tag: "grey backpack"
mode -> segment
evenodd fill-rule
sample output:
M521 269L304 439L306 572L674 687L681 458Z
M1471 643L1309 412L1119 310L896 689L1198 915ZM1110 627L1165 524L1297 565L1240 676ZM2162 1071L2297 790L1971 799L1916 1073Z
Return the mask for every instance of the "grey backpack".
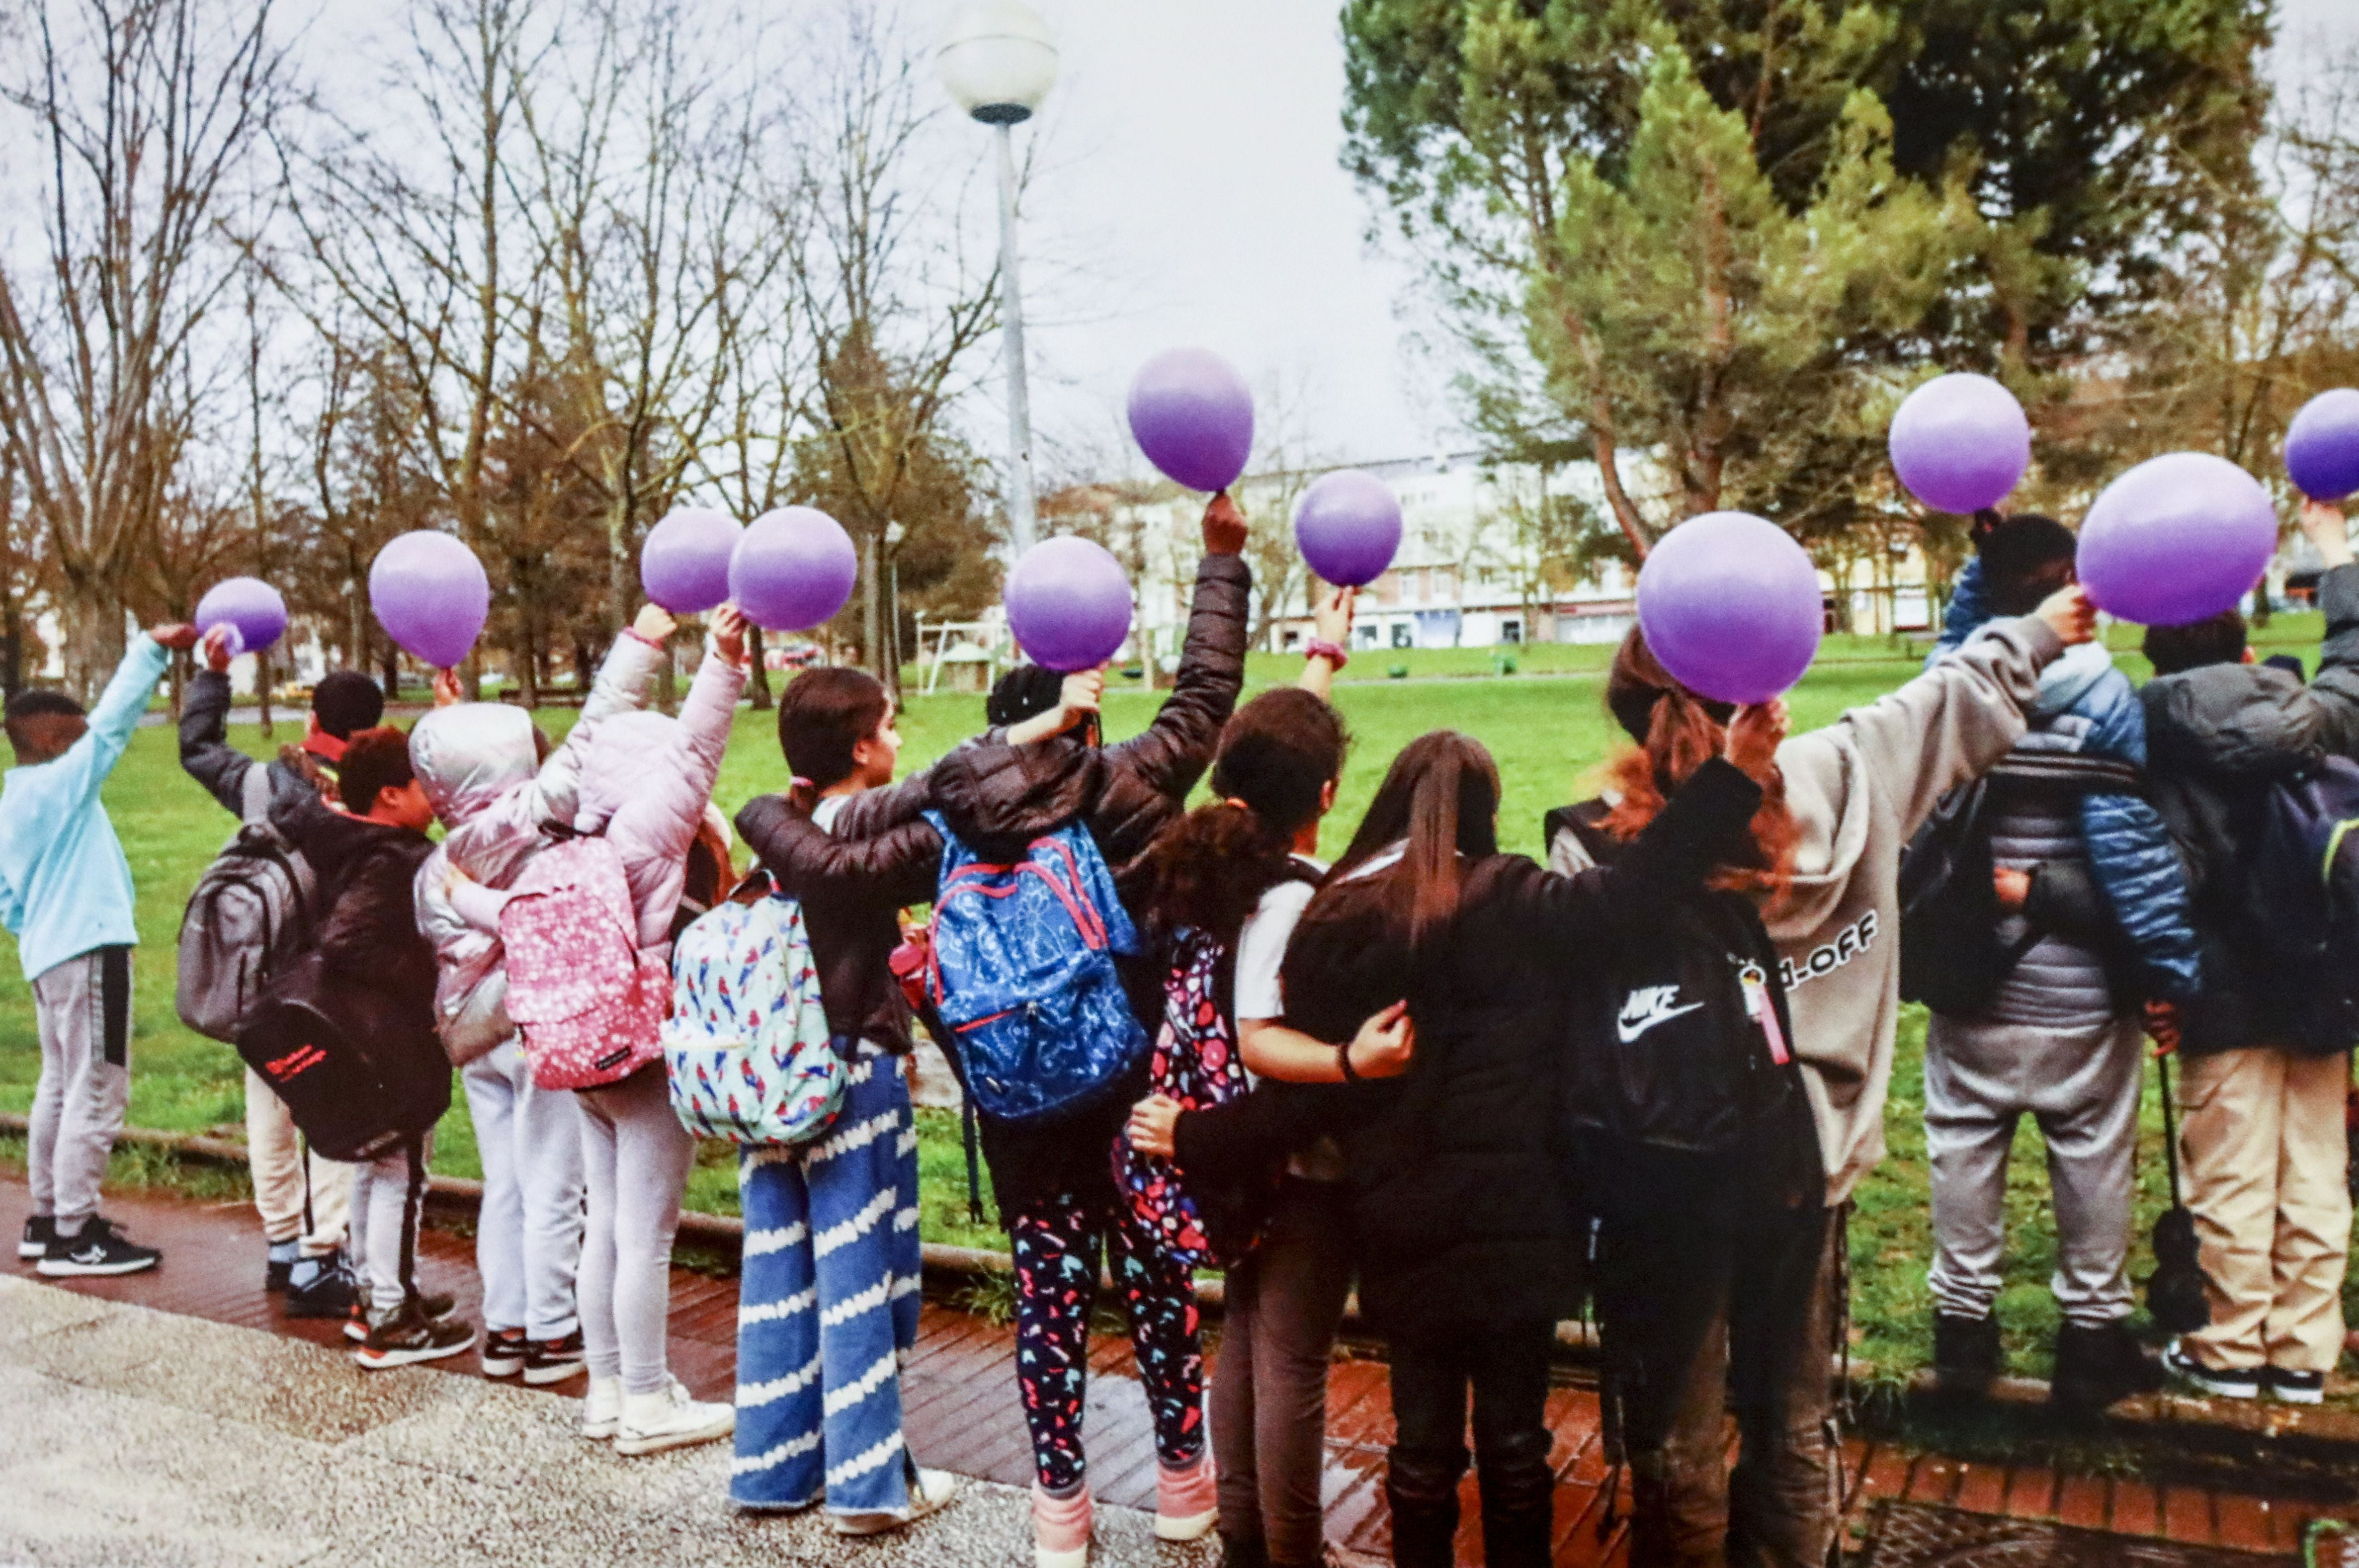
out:
M309 943L315 888L313 873L304 859L267 822L270 784L266 765L255 763L245 772L242 825L199 879L186 908L178 940L177 1011L187 1027L215 1040L235 1044L268 983Z

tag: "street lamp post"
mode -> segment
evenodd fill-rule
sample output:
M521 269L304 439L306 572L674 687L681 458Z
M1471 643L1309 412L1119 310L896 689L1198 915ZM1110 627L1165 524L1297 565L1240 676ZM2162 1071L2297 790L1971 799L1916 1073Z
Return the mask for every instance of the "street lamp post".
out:
M1055 82L1058 54L1041 17L1021 0L968 0L954 11L937 58L939 72L951 97L974 119L995 129L1001 238L1000 279L1009 428L1008 509L1013 549L1019 557L1034 541L1036 513L1029 454L1031 441L1019 276L1016 165L1012 142L1013 127L1029 118Z

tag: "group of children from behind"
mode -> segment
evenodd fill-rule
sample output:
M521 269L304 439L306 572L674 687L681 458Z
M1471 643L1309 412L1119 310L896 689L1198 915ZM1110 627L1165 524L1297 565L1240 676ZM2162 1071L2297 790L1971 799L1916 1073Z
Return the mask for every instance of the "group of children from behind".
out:
M918 1466L902 1434L899 1377L917 1329L917 1141L906 1071L920 1018L960 1074L1016 1265L1018 1394L1035 1459L1033 1520L1038 1568L1082 1568L1093 1518L1082 1427L1090 1321L1103 1269L1122 1295L1155 1430L1158 1535L1221 1538L1247 1568L1320 1563L1326 1368L1351 1296L1388 1348L1397 1435L1386 1466L1395 1561L1412 1568L1451 1562L1471 1421L1486 1557L1522 1568L1549 1561L1555 1475L1545 1405L1557 1322L1594 1298L1641 1561L1823 1562L1839 1519L1841 1468L1829 1368L1843 1340L1843 1214L1880 1154L1899 1008L1903 850L1952 792L2072 724L2094 613L2066 573L2039 568L1969 587L1999 612L1893 693L1790 738L1782 704L1733 710L1682 687L1633 631L1608 672L1606 703L1629 739L1599 798L1548 815L1549 866L1499 851L1500 775L1478 741L1440 730L1404 747L1333 866L1318 854L1350 742L1327 688L1347 659L1351 594L1322 603L1301 682L1239 704L1249 618L1242 518L1215 497L1174 690L1143 734L1109 746L1095 732L1100 678L1018 668L993 691L986 733L899 784L892 702L866 674L823 669L787 686L777 728L794 785L737 814L760 875L740 885L711 794L745 671L741 623L724 607L679 720L645 712L670 620L650 608L610 654L574 730L552 750L517 709L449 701L407 735L358 723L321 746L337 771L276 765L251 794L222 742L226 647L212 642L181 737L190 769L301 856L319 887L316 962L330 987L367 997L378 1028L460 1067L484 1160L484 1371L554 1383L587 1364L583 1433L631 1454L735 1435L732 1498L748 1510L827 1509L847 1533L897 1528L949 1500L951 1478ZM535 922L553 872L594 841L642 964L723 902L789 899L833 1058L834 1109L815 1137L739 1153L745 1225L734 1406L691 1399L664 1364L668 1264L695 1145L632 1018L645 975L554 998L543 959L580 932ZM49 1272L153 1264L95 1216L109 1100L118 1122L129 887L95 794L167 654L194 634L168 627L134 650L90 724L23 702L8 715L22 762L0 803L0 889L41 1001L44 1071L27 1242ZM455 1356L475 1337L415 1280L431 1098L356 1166L344 1266L318 1175L278 1138L279 1171L256 1184L289 1310L347 1292L364 1366ZM1947 1101L1993 1125L2052 1102L1973 1064L2018 1023L2005 1007L1937 1029ZM1983 1343L1991 1220L1936 1192L1944 1346ZM2096 879L2150 970L2178 975L2188 942L2125 887L2136 857L2110 851ZM1192 1269L1226 1267L1226 1317L1208 1407ZM2103 1252L2069 1246L2066 1276L2105 1325L2120 1292ZM1961 1108L1936 1140L1937 1181L1987 1158ZM56 879L108 870L124 906L113 926ZM2101 1389L2125 1377L2110 1330L2074 1365ZM551 1018L612 1028L553 1071ZM2082 833L2152 833L2137 811L2082 811ZM2037 855L2003 853L1993 893L2017 898ZM2191 983L2152 1021L2207 1029ZM1011 999L979 955L1045 981ZM1723 1395L1741 1432L1734 1473L1723 1458ZM2020 806L2011 833L2062 831Z

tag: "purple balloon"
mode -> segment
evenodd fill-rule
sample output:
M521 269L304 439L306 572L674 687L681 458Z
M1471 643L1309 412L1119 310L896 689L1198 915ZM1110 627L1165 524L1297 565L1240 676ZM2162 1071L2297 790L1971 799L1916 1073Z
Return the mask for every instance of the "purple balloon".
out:
M650 530L642 546L640 568L643 589L649 600L676 615L698 615L723 604L729 596L729 572L733 555L744 530L728 515L710 508L682 507L674 509Z
M1027 551L1007 575L1003 597L1011 629L1024 652L1041 666L1066 672L1093 669L1114 658L1128 635L1133 615L1130 586L1119 562L1103 547L1079 537L1062 536L1044 539Z
M234 629L235 652L260 652L274 644L284 633L289 621L284 600L275 588L255 577L240 576L223 580L205 593L195 609L194 623L201 633L225 622Z
M2004 386L1986 376L1962 373L1940 376L1911 393L1895 416L1889 432L1889 451L1895 470L1905 486L1927 506L1941 511L1965 515L1997 504L2020 479L2029 462L2030 429L2019 403Z
M1151 359L1137 372L1129 389L1127 407L1129 425L1142 451L1161 472L1182 486L1206 493L1225 489L1238 478L1249 459L1254 431L1253 397L1242 377L1225 360L1205 349L1183 347L1170 350Z
M2185 625L2234 607L2258 581L2277 544L2277 511L2264 487L2243 469L2213 454L2179 452L2141 463L2113 481L2091 507L2080 531L2077 559L2078 575L2099 607L2121 619L2150 626Z
M2285 459L2288 475L2301 494L2319 500L2336 501L2359 490L2359 389L2341 388L2324 392L2305 404L2289 425L2285 445Z
M389 636L414 657L434 669L452 669L463 661L481 631L488 613L490 591L484 569L470 550L453 536L430 528L400 534L381 549L370 568L369 591L372 611Z
M808 630L828 622L847 603L859 574L858 554L847 532L829 515L808 506L790 506L764 514L745 528L731 558L727 576L728 595L746 616L766 630Z
M1817 572L1805 550L1786 532L1759 516L1723 510L1692 517L1675 528L1650 550L1637 579L1637 614L1646 642L1669 673L1692 691L1715 701L1734 703L1763 703L1790 690L1809 669L1819 647L1825 615Z
M1295 535L1305 561L1322 581L1341 586L1363 587L1383 575L1393 561L1402 538L1402 515L1398 500L1381 481L1362 470L1342 470L1323 475L1306 490L1297 506L1294 519Z

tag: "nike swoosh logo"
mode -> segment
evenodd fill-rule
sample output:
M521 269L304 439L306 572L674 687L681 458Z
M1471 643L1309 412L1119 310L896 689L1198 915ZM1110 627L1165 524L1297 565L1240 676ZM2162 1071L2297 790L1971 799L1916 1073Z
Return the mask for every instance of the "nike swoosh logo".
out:
M1701 1002L1666 1010L1655 1011L1634 1023L1626 1018L1617 1018L1617 1032L1622 1044L1631 1043L1658 1025L1689 1013L1701 1009L1704 1005Z

